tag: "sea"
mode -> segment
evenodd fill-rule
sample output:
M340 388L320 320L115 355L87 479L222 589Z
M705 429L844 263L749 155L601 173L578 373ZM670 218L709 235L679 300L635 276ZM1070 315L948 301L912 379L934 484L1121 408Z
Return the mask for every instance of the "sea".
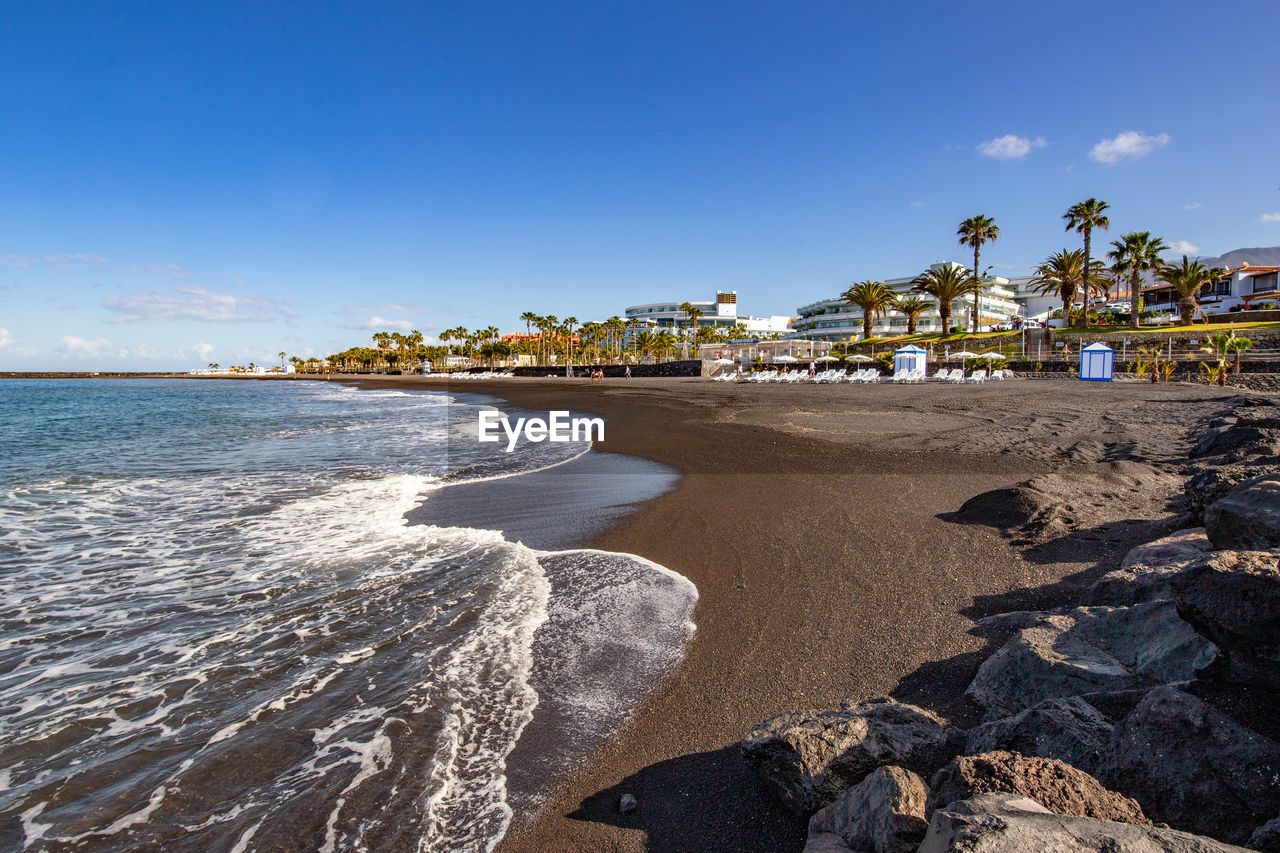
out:
M650 689L677 668L694 630L695 587L675 572L632 555L578 549L540 550L490 525L411 523L407 517L456 489L488 489L485 505L501 505L505 486L536 476L549 485L521 495L522 511L601 450L582 443L481 444L474 439L479 410L506 405L481 395L362 389L334 382L202 380L0 380L0 851L489 851L518 820L535 814L553 788L624 724ZM672 487L671 471L630 471L625 483L639 501ZM594 482L620 487L607 471L562 481L586 506ZM516 748L533 720L539 736Z

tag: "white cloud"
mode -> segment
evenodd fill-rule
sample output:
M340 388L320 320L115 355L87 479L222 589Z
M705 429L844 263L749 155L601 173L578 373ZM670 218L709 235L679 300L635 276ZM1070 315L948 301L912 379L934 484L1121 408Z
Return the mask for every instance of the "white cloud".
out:
M375 314L412 314L433 313L432 309L416 304L395 303L391 304L359 304L345 305L342 310L348 315L359 315L368 313Z
M1184 210L1196 210L1202 208L1203 204L1199 202L1192 202L1184 205Z
M1125 159L1136 159L1145 156L1154 150L1163 147L1169 143L1170 137L1166 134L1151 136L1135 131L1124 131L1112 139L1103 139L1092 148L1089 156L1096 161L1111 166Z
M1280 212L1263 213L1259 218L1259 222L1266 224L1273 223L1280 223Z
M926 203L923 201L917 200L911 202L910 205L913 208L922 208L926 206Z
M172 360L173 356L160 352L148 343L142 343L130 349L121 349L118 354L120 359L129 358L155 360L167 359Z
M83 358L93 358L118 357L121 353L117 351L110 341L104 338L87 339L69 335L63 335L60 339L62 352L69 356Z
M985 156L1000 159L1017 159L1025 156L1034 148L1044 148L1048 143L1041 136L1032 139L1011 134L984 141L976 149Z
M373 315L367 321L347 323L346 327L352 329L361 329L379 331L385 331L392 330L404 332L411 331L416 327L412 321L390 319L377 315Z
M116 315L109 322L118 323L140 321L256 322L262 322L297 316L285 302L260 295L234 295L216 292L197 285L183 285L164 290L136 291L125 296L105 298L101 304Z
M66 269L91 263L112 264L111 260L96 254L74 253L61 253L37 257L32 257L10 254L0 256L0 266L27 269L40 265L49 265L62 269Z
M205 342L199 342L185 349L180 355L185 358L194 358L207 363L215 350L214 346Z
M1197 255L1201 250L1198 246L1188 241L1182 240L1178 240L1169 244L1168 250L1176 254Z
M11 333L6 329L0 327L0 351L9 349L14 346L15 341Z
M123 272L155 278L163 278L181 282L188 282L197 277L194 273L176 264L170 263L166 264L149 264L138 266L127 266L123 268Z

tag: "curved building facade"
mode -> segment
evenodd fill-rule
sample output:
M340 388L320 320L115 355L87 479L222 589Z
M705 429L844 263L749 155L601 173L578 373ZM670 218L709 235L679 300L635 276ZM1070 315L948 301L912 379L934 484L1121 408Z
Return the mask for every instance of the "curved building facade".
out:
M791 331L796 337L832 341L862 338L863 315L861 309L846 304L842 297L837 296L808 304L797 309L798 318L791 322ZM979 330L989 330L993 326L1010 322L1020 311L1014 288L1009 280L996 276L989 276L984 279L985 288L978 300ZM872 336L894 336L907 334L907 317L892 310L874 318L872 326ZM968 330L972 328L973 297L968 295L953 301L951 322ZM917 333L937 333L942 331L941 316L936 307L920 315L917 322ZM903 297L912 291L915 276L887 280L883 283ZM948 265L968 269L951 261ZM947 265L937 264L930 268L936 269Z
M716 292L716 298L712 301L687 300L690 305L703 312L697 319L698 327L710 327L728 331L740 325L749 333L787 333L791 319L785 316L755 317L738 314L737 291ZM658 328L681 330L689 328L689 315L679 307L685 300L675 300L634 305L625 309L624 316L627 321Z

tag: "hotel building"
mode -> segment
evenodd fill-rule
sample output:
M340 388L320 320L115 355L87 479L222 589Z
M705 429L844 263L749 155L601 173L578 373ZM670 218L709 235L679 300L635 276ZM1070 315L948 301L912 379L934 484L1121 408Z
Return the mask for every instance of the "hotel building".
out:
M801 306L797 311L799 317L791 322L792 337L832 341L862 338L863 315L861 309L848 305L842 297L837 296ZM1021 313L1014 284L1004 277L988 276L984 278L984 288L978 300L979 330L988 330L995 325L1008 323ZM907 317L899 312L889 310L873 319L872 336L887 336L904 335L907 331ZM952 302L951 323L967 330L972 329L973 295L967 295ZM941 317L936 308L919 315L917 333L934 333L942 331ZM916 276L888 279L883 283L902 297L912 292ZM967 269L962 265L951 262L930 267L936 269L947 265Z
M703 312L697 319L698 327L711 327L728 332L741 325L748 334L785 334L789 329L790 317L778 315L767 317L755 317L738 314L737 291L717 292L714 301L686 300L695 308ZM679 308L685 300L673 300L632 306L625 309L625 318L629 323L625 338L629 341L634 327L643 326L681 331L688 328L690 319L688 314Z
M1252 307L1269 302L1280 303L1280 266L1252 266L1246 263L1239 267L1227 270L1226 274L1214 282L1202 287L1196 298L1204 314L1226 313L1247 305ZM1178 294L1172 286L1160 281L1141 290L1145 310L1159 311L1165 310L1173 314L1178 312Z

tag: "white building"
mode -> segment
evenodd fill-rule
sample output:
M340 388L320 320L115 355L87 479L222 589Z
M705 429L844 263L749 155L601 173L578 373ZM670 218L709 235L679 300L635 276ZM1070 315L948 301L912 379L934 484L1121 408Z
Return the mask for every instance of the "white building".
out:
M1201 288L1197 298L1203 313L1207 315L1225 313L1238 310L1247 305L1251 307L1268 302L1280 303L1280 266L1252 266L1246 263L1239 267L1228 270L1225 276L1212 283ZM1160 282L1142 289L1144 311L1167 311L1175 316L1178 312L1178 294L1171 285Z
M698 327L710 327L728 332L741 325L747 334L786 334L791 317L784 316L756 317L738 314L737 291L717 292L715 301L702 301L688 300L691 306L703 312L697 319ZM687 329L690 324L690 316L679 307L684 301L665 301L632 306L625 309L625 319L630 323L625 338L630 339L632 322L650 327L677 330Z
M861 309L848 305L842 297L837 296L801 306L798 310L799 317L791 322L792 333L797 337L831 341L862 338L863 314ZM989 330L992 326L1009 322L1021 313L1015 292L1009 280L998 276L987 276L978 303L980 330ZM907 334L907 316L889 309L884 315L875 317L872 326L872 335L877 337ZM952 302L951 323L968 331L972 328L973 296L967 295ZM941 316L935 308L920 315L917 324L917 333L942 333ZM904 297L912 292L916 276L888 279L883 284ZM950 262L951 266L968 269L962 265ZM937 264L930 268L941 268L946 264Z
M1061 299L1056 292L1044 293L1038 292L1038 285L1034 276L1022 276L1009 279L1008 289L1014 291L1014 298L1021 308L1021 315L1025 319L1045 321L1050 313L1062 307Z

